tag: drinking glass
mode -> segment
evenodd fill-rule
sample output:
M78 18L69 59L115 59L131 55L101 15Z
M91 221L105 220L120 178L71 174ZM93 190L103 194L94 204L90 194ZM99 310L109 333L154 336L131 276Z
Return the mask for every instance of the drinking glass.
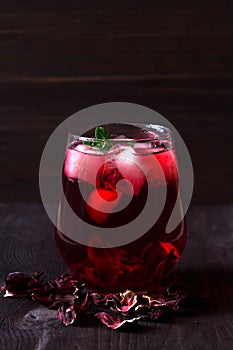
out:
M66 150L63 169L62 180L64 193L59 204L57 219L58 224L55 230L56 243L64 260L74 275L92 291L102 293L117 293L131 290L137 293L154 293L159 292L167 286L173 268L179 260L185 245L187 236L186 222L183 213L179 190L179 175L175 149L171 131L165 127L157 125L136 124L132 125L115 123L102 125L110 137L103 139L96 138L94 128L81 136L70 134ZM76 227L74 222L72 229L77 232L77 240L67 232L71 222L68 210L72 212L83 224ZM172 215L179 215L179 224L167 233L167 226ZM84 245L82 238L85 234L84 225L86 231L96 229L96 233L92 233ZM99 235L100 229L107 233L104 238ZM115 235L114 245L107 240ZM119 241L116 233L119 232Z

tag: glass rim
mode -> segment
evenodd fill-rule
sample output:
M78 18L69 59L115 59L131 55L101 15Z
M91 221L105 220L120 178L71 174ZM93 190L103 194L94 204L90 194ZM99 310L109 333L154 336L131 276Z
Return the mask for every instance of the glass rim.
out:
M115 137L117 138L111 138L101 139L94 137L87 137L78 135L72 132L69 132L68 139L73 138L73 141L89 142L96 141L108 141L108 140L114 143L119 143L119 142L123 143L132 142L152 142L157 140L161 140L161 136L163 135L163 137L167 137L168 139L171 143L172 146L173 144L173 135L171 129L167 127L160 125L154 124L132 123L134 124L126 123L124 124L127 125L131 125L143 128L148 131L150 131L152 136L154 131L154 136L149 137L145 138L121 138ZM101 126L105 126L113 124L122 124L120 123L110 123L108 124L98 125Z

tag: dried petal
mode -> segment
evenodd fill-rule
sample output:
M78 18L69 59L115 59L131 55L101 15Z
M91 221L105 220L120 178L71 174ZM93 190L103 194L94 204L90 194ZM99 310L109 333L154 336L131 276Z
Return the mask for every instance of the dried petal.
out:
M104 312L100 312L94 315L110 328L116 329L127 323L131 323L138 320L154 320L159 318L162 314L168 310L177 311L181 302L192 294L191 290L180 282L176 277L170 287L163 291L154 295L140 295L128 290L123 293L113 294L104 294L84 292L84 284L80 283L73 275L64 274L52 281L44 282L40 280L42 273L27 274L19 272L15 272L8 275L5 280L5 286L0 289L5 296L27 297L51 308L55 308L58 310L56 316L60 321L66 325L72 324L77 319L81 318L84 313L93 305L104 308Z
M138 318L128 319L123 319L119 316L116 316L109 313L103 312L101 312L94 315L101 320L101 322L107 326L112 329L116 329L121 327L126 323L131 323L137 320L138 320Z
M71 324L75 321L76 317L76 311L74 305L74 304L66 308L65 305L60 306L58 309L56 316L56 318L60 320L63 324L67 326Z
M126 312L130 310L137 302L137 295L133 292L129 290L128 289L125 293L121 293L120 295L122 299L120 303L121 305L121 309L120 307L119 311Z
M8 275L5 279L5 284L1 289L1 291L5 297L9 296L18 297L27 297L30 293L30 284L33 283L38 284L42 283L37 279L44 273L36 273L29 275L25 273L19 272L13 272Z

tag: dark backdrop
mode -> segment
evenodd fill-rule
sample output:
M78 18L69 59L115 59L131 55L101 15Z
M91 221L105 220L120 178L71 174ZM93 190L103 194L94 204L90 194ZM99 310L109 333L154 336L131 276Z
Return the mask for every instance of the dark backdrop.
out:
M70 1L65 0L47 1L12 0L0 2L0 147L1 156L0 185L1 201L39 201L38 170L41 153L47 139L56 126L70 115L80 109L94 104L112 101L125 101L139 103L155 109L172 122L182 135L190 151L195 171L195 181L194 202L230 202L233 198L232 184L233 170L232 162L233 66L233 0L202 0L190 1L186 0L140 1Z

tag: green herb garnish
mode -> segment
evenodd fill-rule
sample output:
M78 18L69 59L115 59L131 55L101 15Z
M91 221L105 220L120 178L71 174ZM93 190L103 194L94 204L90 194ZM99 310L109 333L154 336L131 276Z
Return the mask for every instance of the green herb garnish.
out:
M95 132L95 139L97 140L91 141L84 141L83 144L88 145L92 147L94 147L105 153L109 151L109 149L115 145L115 143L111 141L111 134L103 127L96 127ZM135 144L135 142L133 141L128 141L127 144L133 148Z
M97 139L101 139L106 140L104 139L109 139L111 138L111 134L106 130L102 127L96 127L95 132L95 138Z
M96 140L94 141L84 141L84 144L92 147L96 147L97 148L103 152L107 152L114 144L109 139L111 138L111 134L106 130L102 127L96 127L95 132L95 136Z

